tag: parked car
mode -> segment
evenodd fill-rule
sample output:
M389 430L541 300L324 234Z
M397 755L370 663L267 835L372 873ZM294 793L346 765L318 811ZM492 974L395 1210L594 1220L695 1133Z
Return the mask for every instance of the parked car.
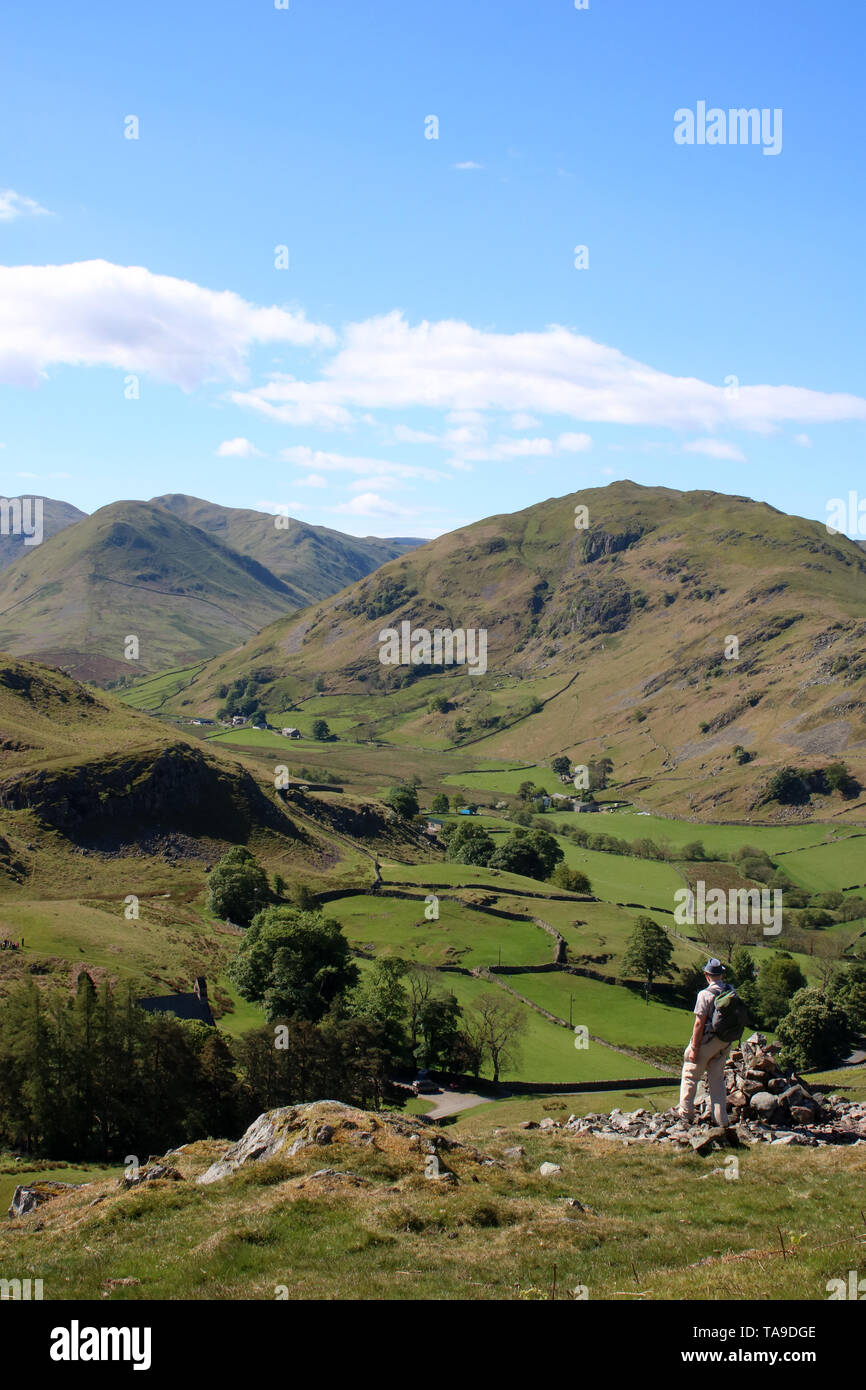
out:
M413 1089L416 1095L427 1094L440 1094L441 1088L432 1081L424 1079L419 1079L413 1085Z

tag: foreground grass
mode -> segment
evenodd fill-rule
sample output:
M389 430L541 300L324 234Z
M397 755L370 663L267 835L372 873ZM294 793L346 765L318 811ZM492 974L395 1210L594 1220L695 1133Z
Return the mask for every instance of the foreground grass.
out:
M189 1180L224 1147L212 1142L190 1146L178 1160L188 1179L122 1193L107 1179L43 1207L38 1216L11 1223L0 1234L0 1265L6 1277L42 1277L47 1299L272 1299L284 1288L291 1299L476 1300L550 1297L555 1267L560 1298L582 1284L591 1299L825 1299L827 1281L862 1265L865 1233L858 1208L866 1167L863 1149L759 1149L739 1152L739 1178L727 1181L721 1159L511 1128L495 1136L466 1119L458 1132L464 1141L478 1140L499 1166L483 1167L469 1156L447 1156L461 1179L455 1188L424 1180L422 1158L375 1145L332 1145L261 1164L205 1188ZM537 1170L544 1160L562 1165L560 1172L543 1179ZM308 1180L326 1164L340 1173L333 1179ZM505 1148L520 1143L526 1156L505 1159ZM88 1204L101 1192L109 1196L94 1208Z

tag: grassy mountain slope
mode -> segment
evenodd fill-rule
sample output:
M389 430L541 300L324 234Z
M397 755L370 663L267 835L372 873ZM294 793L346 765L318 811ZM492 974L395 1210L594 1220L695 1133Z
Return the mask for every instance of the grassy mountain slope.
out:
M252 510L223 507L185 494L168 494L152 499L153 504L212 535L236 551L257 560L301 595L300 603L308 603L329 596L387 562L425 542L413 539L382 539L375 537L356 537L286 517L287 527L278 529L273 515Z
M43 1278L45 1299L192 1299L559 1300L623 1300L624 1293L648 1300L827 1300L827 1281L857 1267L862 1251L857 1193L864 1177L863 1149L757 1147L738 1151L741 1181L721 1181L718 1155L675 1155L655 1145L632 1147L564 1132L520 1129L521 1118L542 1113L538 1101L498 1105L491 1120L471 1110L450 1130L386 1114L355 1111L323 1101L298 1113L331 1125L332 1140L254 1164L206 1186L195 1181L229 1146L216 1138L185 1145L166 1159L183 1180L157 1180L129 1190L115 1172L47 1170L46 1179L88 1182L7 1225L0 1241L4 1269ZM543 1109L559 1118L624 1101L621 1093L548 1101ZM432 1139L451 1180L432 1181L424 1175ZM538 1172L544 1161L560 1165L550 1177Z
M63 501L44 497L40 499L42 503L42 525L43 537L47 538L85 518L86 513ZM31 552L35 547L25 546L23 534L0 534L0 572L20 558ZM22 501L25 495L28 499L34 499L34 494L26 494L17 498L6 499L11 502Z
M213 654L246 637L299 601L298 595L257 561L237 554L212 537L158 507L142 502L119 502L102 509L32 549L0 576L0 648L62 666L80 677L101 680L178 666ZM140 658L134 662L124 658L126 637L132 633L139 638Z
M487 518L402 557L330 600L280 620L241 647L210 663L174 703L174 709L214 712L221 683L256 672L264 705L276 713L296 704L353 720L389 742L442 748L472 744L473 754L539 760L564 751L581 763L607 752L615 763L617 782L660 808L712 818L740 815L756 808L771 771L787 762L809 766L841 756L866 783L866 720L864 714L866 558L854 541L746 498L622 483L540 503L516 514ZM486 628L488 671L475 677L454 666L414 679L407 667L380 665L378 633L403 621L427 628ZM575 506L589 509L589 529L575 529ZM731 752L738 743L752 753L752 761L738 765ZM429 700L443 695L451 708L431 713ZM729 637L740 644L736 659L725 659Z

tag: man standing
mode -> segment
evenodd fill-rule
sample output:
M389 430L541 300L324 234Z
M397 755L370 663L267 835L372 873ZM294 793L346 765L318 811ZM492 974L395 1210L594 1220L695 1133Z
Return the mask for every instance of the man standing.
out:
M694 1103L698 1083L705 1072L710 1096L712 1120L716 1126L727 1127L728 1121L724 1075L725 1062L730 1042L714 1036L712 1022L718 995L723 992L725 968L717 958L710 958L703 969L708 986L698 993L694 1011L695 1022L691 1039L684 1053L679 1109L682 1118L691 1121L694 1117Z

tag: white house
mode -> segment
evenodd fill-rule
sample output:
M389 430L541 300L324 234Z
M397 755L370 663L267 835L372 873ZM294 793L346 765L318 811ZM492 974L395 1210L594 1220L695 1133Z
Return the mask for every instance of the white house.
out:
M290 738L300 738L300 731L294 727L285 727L281 729L282 736Z

